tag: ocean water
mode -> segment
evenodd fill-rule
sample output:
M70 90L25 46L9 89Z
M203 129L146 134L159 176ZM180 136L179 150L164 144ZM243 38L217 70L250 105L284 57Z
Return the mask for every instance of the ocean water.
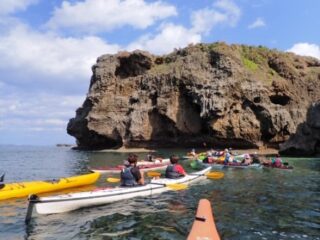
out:
M184 191L170 191L147 198L136 198L96 207L86 208L62 214L39 215L34 211L32 220L27 227L24 222L27 205L26 198L0 201L0 239L10 240L23 239L130 239L186 239L193 221L198 202L202 198L206 198L211 201L218 231L222 239L320 239L320 158L283 158L295 168L289 171L274 169L225 169L217 170L225 173L224 179L216 180L205 180L190 186ZM96 152L75 151L64 147L0 146L0 172L6 172L6 182L44 180L88 173L90 167L120 164L128 155L124 153ZM185 155L187 149L159 149L157 155L167 157L173 153L180 155ZM103 175L95 185L98 187L111 185L104 180L110 175ZM187 171L192 171L188 162L182 162ZM83 191L93 187L84 187L73 191ZM139 153L139 157L143 159L147 153Z

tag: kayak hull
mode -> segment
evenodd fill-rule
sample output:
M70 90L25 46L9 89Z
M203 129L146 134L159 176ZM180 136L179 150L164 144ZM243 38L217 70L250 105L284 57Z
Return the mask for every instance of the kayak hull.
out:
M11 183L5 184L4 188L0 189L0 200L3 200L13 198L18 198L27 196L30 194L36 194L49 192L61 190L63 189L77 187L92 184L96 182L100 175L99 173L92 173L83 175L57 179L58 180L40 181L27 182Z
M187 240L197 240L201 239L212 240L220 240L220 237L216 228L212 212L212 210L210 202L206 199L200 199L195 219L192 226L191 230L188 236Z
M201 179L206 177L203 175L211 170L210 166L202 171L196 172L181 178L177 179L160 179L152 180L150 183L143 186L131 187L121 187L101 189L96 190L88 192L81 192L69 194L55 196L49 197L42 197L37 200L35 204L36 210L39 214L47 214L67 212L81 208L105 204L135 197L143 197L161 193L170 190L170 189L167 185L179 183L187 184Z

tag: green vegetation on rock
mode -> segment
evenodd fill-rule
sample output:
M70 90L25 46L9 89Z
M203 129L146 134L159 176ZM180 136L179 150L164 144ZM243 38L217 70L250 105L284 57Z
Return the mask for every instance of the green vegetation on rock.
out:
M254 62L247 58L243 57L242 56L242 61L246 69L253 71L256 71L258 69L258 65Z

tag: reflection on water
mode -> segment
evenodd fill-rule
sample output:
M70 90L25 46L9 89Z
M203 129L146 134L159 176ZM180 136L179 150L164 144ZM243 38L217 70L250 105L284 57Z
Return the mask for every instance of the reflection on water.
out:
M296 168L292 171L269 169L221 169L225 174L224 178L218 180L208 179L192 185L185 191L172 191L159 195L155 195L150 198L136 198L96 207L82 209L63 214L39 215L35 213L30 225L27 228L24 224L27 204L26 199L16 199L0 201L0 239L185 239L192 224L199 199L206 198L211 201L218 230L223 239L320 239L319 234L320 225L319 182L320 159L289 159L284 159ZM114 165L120 164L128 154L72 151L66 148L44 147L2 147L0 149L0 160L1 168L5 170L8 181L39 180L69 176L88 172L88 167L93 166ZM110 184L105 181L107 175L103 175L96 186L106 186ZM164 149L158 153L167 158L172 150ZM84 191L91 190L93 186L87 186L72 191ZM174 150L177 154L184 155L186 151L180 150ZM140 153L138 158L143 159L146 153ZM189 172L188 163L184 163Z

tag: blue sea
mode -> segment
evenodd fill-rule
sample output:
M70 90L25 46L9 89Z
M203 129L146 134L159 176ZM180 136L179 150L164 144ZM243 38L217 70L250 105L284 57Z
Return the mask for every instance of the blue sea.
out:
M275 239L309 239L320 240L320 158L284 158L294 169L289 171L276 169L222 169L213 171L221 171L225 173L224 178L217 180L207 179L189 186L187 190L177 191L170 191L147 198L135 198L101 206L81 209L63 214L39 215L34 211L30 224L26 227L24 220L27 208L27 198L0 201L0 238L5 240L28 239L36 240L41 239L102 239L186 239L193 221L198 202L202 198L209 199L212 205L218 231L222 239ZM5 182L13 182L54 179L87 173L91 167L121 164L123 160L127 158L127 153L98 152L88 152L73 150L69 148L50 146L46 147L30 146L0 146L0 172L6 172ZM185 155L188 149L157 149L156 155L166 157L174 153L181 156ZM95 187L107 186L111 184L105 180L110 175L102 175ZM192 171L187 160L182 162L188 172ZM145 158L147 153L138 153L140 159ZM84 187L73 191L84 191L89 187ZM49 193L53 195L58 193Z

